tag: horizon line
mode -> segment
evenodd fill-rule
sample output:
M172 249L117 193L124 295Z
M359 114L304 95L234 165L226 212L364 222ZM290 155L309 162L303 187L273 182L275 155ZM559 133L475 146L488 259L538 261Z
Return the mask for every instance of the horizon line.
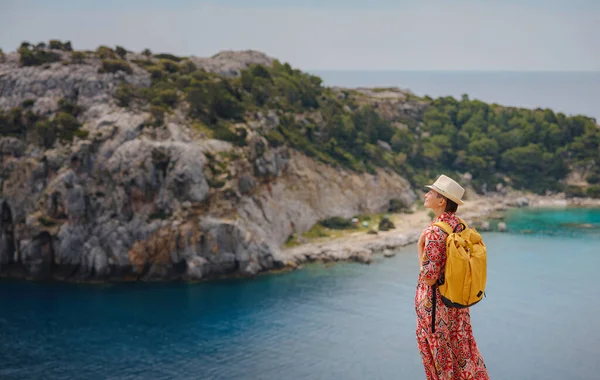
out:
M402 69L404 68L396 69L371 69L367 68L355 69L340 69L329 68L325 69L301 69L302 71L309 72L360 72L396 72L400 71L407 72L468 72L484 72L492 73L490 72L519 73L527 72L532 73L600 73L600 70L581 70L565 69L561 70L555 69L550 70L540 69Z

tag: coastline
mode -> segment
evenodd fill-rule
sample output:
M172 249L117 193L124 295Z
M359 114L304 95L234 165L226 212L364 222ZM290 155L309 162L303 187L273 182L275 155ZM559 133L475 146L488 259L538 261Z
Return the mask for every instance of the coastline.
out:
M428 226L431 220L426 209L415 210L412 214L395 214L391 218L396 228L386 231L381 231L376 234L370 234L363 232L359 232L332 239L323 239L288 248L281 248L281 261L285 262L285 267L293 270L301 267L302 263L315 262L354 261L366 264L373 262L375 255L382 255L387 258L395 255L395 250L417 242L422 230ZM487 196L478 196L468 200L459 209L457 214L470 225L481 231L489 231L488 221L502 218L501 213L517 208L566 208L581 207L600 208L600 199L584 198L565 198L563 194L542 196L525 192L512 191L506 194L495 193Z

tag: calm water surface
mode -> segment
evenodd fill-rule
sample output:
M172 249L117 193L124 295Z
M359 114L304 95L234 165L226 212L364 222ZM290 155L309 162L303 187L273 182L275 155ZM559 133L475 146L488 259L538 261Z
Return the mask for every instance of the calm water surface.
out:
M357 87L386 87L395 86L407 89L420 96L428 95L432 97L453 96L460 100L461 94L468 94L470 98L503 105L530 108L550 108L556 112L562 112L568 115L580 114L593 117L600 121L600 71L578 72L544 72L492 71L344 71L329 70L312 72L321 77L327 86Z
M195 284L80 285L0 282L0 379L369 379L424 379L414 335L415 322L413 301L417 271L415 246L400 250L393 259L380 259L372 265L342 264L329 267L313 265L289 274L264 276L254 279ZM512 212L508 221L511 232L506 234L490 233L484 234L489 253L487 298L471 310L474 332L492 379L598 379L600 372L600 297L596 291L600 256L600 210L548 211L519 211Z

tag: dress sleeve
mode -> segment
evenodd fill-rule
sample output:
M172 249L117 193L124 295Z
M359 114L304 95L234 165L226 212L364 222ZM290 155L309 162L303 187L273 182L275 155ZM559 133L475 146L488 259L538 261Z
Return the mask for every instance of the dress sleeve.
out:
M437 280L440 276L442 268L444 264L445 254L445 235L439 227L435 226L431 226L426 230L425 241L425 245L422 264L422 278L426 280Z

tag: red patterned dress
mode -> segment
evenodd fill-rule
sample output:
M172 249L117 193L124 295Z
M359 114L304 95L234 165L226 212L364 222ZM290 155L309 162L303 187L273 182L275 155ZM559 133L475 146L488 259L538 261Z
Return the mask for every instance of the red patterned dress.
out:
M446 258L446 249L445 242L447 234L436 226L429 226L426 231L422 267L417 286L415 300L417 320L416 336L427 380L436 380L489 379L486 367L475 342L470 321L470 313L468 307L463 309L447 307L441 300L438 288L436 287L435 329L432 333L432 316L433 312L432 295L432 287L425 284L423 280L443 278ZM443 213L434 222L442 221L448 223L454 230L460 222L454 213Z

